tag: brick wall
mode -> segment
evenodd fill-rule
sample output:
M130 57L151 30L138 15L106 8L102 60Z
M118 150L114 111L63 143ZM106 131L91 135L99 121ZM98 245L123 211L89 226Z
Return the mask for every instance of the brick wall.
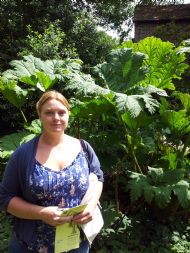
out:
M161 26L166 25L165 30L163 27L163 35L159 28L159 33L162 39L172 41L170 42L175 42L178 36L184 39L190 39L190 4L184 4L182 5L177 5L155 6L141 6L143 5L136 6L133 20L135 33L134 34L134 40L137 41L149 36L156 36L157 29ZM167 27L171 30L167 32ZM173 28L173 34L171 33Z
M184 39L190 39L190 20L188 21L172 22L139 22L135 24L135 37L134 39L137 43L140 39L141 40L146 37L153 36L159 37L163 39L164 40L168 40L174 43L175 43L176 40L180 38L183 40ZM163 25L168 26L170 24L171 28L170 32L166 27L165 29L163 27ZM175 25L173 31L172 30L172 26ZM164 29L164 30L163 32L164 34L161 33L160 33L163 29ZM159 30L159 34L158 31L158 29Z

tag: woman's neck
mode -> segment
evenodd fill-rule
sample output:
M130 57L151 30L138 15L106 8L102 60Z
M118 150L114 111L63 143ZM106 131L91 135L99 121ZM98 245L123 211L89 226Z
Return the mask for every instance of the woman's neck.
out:
M64 132L60 134L50 134L46 132L42 132L41 137L40 136L41 143L49 145L54 146L58 145L64 142L66 140L64 139L68 137L66 136L68 135L64 134Z

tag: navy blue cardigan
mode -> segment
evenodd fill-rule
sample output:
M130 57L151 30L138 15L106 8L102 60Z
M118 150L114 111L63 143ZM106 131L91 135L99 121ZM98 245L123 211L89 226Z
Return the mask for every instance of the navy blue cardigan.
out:
M28 142L18 147L12 155L5 169L2 181L0 184L0 208L6 210L8 206L9 202L13 197L18 196L31 203L35 204L35 201L33 197L29 188L29 178L33 168L35 167L35 159L38 141L40 136L37 136ZM22 219L15 217L14 230L20 240L27 244L34 240L35 240L35 230L36 220ZM83 144L85 145L85 150L88 154L89 166L90 172L94 172L97 176L99 180L103 182L103 173L100 167L99 161L94 151L88 142L83 140Z

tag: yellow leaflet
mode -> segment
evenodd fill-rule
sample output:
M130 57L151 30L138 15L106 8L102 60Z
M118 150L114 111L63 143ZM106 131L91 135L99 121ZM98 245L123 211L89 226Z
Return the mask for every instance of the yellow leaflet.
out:
M65 223L61 225L58 225L56 228L55 239L55 253L59 253L68 251L74 249L79 248L80 232L80 231L77 225L75 224L69 223ZM76 207L64 210L63 211L62 215L65 216L72 216L77 214L83 211L86 207L86 205L81 205Z

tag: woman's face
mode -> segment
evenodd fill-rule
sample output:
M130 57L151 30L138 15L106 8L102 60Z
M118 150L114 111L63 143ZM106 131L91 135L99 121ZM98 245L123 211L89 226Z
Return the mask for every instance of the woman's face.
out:
M66 128L68 124L69 115L69 111L68 110L59 100L53 99L49 99L42 105L40 113L40 119L42 123L44 131L53 133L58 132L63 132Z

